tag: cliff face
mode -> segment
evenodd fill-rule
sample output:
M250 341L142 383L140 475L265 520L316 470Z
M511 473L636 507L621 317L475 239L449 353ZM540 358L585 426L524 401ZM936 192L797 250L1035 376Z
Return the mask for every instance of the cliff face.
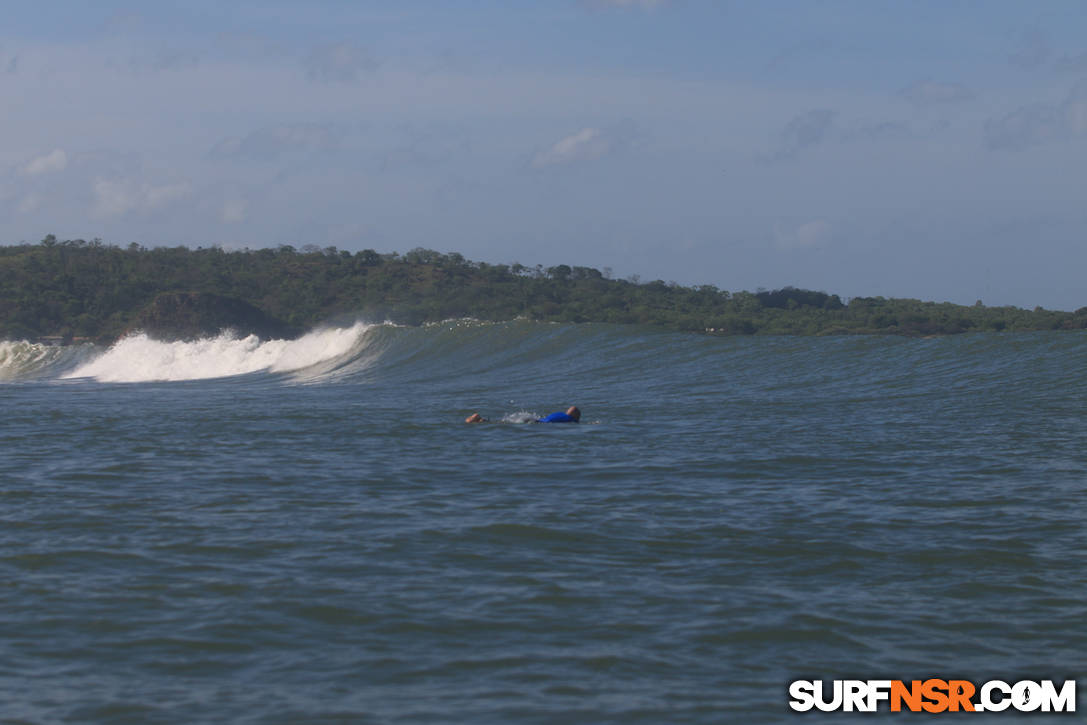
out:
M209 293L187 292L160 293L152 302L139 313L130 328L131 332L142 331L153 338L166 341L189 340L216 335L226 329L230 329L240 336L255 335L263 339L296 337L297 332L282 321L270 316L244 300Z

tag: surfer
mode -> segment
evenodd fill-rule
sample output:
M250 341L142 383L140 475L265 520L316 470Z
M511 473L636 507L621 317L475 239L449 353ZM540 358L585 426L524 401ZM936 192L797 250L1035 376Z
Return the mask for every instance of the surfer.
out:
M518 421L519 422L554 423L579 423L581 412L576 406L571 406L564 412L554 412L542 418ZM488 422L488 419L481 416L478 412L474 412L465 419L465 423L477 423Z
M571 406L564 412L555 412L537 420L538 423L560 423L567 422L578 423L581 415L580 410L575 406Z

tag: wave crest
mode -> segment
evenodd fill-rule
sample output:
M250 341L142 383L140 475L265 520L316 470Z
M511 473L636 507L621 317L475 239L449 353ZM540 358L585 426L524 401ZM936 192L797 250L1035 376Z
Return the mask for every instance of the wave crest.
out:
M55 377L58 373L81 364L95 353L97 349L93 344L66 346L48 345L23 341L0 341L0 381L9 382Z
M117 342L102 355L64 374L63 378L92 378L101 382L132 382L177 381L228 377L260 372L277 373L294 373L319 366L324 373L334 370L338 363L345 363L358 357L365 333L375 326L359 322L350 327L317 329L296 340L275 339L264 341L252 335L240 338L228 331L216 337L186 342L166 342L154 340L143 334L129 336Z

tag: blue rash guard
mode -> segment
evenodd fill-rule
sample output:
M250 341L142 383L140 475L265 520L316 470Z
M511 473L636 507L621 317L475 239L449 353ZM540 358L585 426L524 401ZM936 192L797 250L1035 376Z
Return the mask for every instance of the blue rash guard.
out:
M576 423L579 421L563 412L555 412L537 420L538 423Z

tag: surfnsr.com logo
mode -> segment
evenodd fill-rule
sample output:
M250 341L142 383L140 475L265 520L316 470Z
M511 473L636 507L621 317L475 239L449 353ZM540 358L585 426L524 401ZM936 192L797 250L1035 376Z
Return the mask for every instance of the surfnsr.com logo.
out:
M895 680L835 680L829 683L819 680L795 680L789 685L790 707L796 711L811 711L877 712L885 702L890 712L906 711L932 713L957 712L999 712L1011 709L1022 712L1076 712L1076 680L1066 680L1059 687L1051 680L1032 681L1024 680L1012 684L999 680L990 680L978 686L967 680L926 679L909 681Z

